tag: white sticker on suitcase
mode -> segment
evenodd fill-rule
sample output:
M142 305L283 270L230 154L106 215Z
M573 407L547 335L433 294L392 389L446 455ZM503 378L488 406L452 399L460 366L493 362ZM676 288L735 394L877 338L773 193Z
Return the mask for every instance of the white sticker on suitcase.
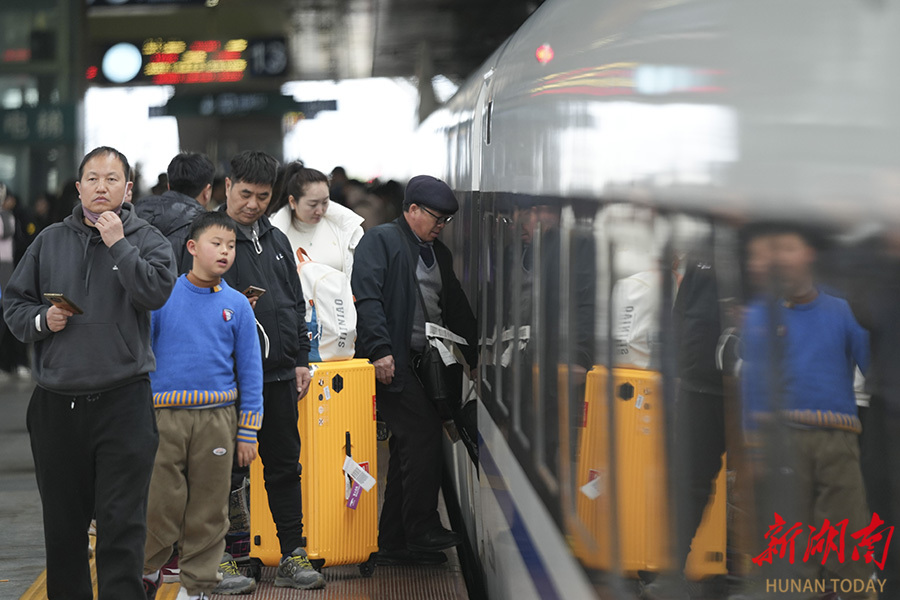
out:
M367 472L364 468L354 461L351 457L347 456L345 459L343 466L343 470L347 475L361 486L367 493L375 485L376 479Z
M604 493L603 480L601 472L593 469L589 471L589 480L585 485L581 486L580 491L591 500L595 500Z

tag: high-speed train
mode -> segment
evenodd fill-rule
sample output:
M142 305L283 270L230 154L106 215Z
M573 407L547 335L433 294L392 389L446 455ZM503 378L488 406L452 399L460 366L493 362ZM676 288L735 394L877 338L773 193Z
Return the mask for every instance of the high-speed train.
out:
M490 599L629 597L658 574L682 571L674 559L678 513L673 489L682 473L672 446L672 415L681 367L673 308L688 270L708 270L715 282L713 346L702 350L722 373L726 450L683 576L689 581L722 583L749 573L747 566L765 540L748 525L755 505L741 468L739 350L727 348L728 332L739 331L753 276L743 231L759 221L799 224L816 230L829 241L819 254L818 274L830 287L850 292L875 287L900 221L900 35L900 2L881 0L548 0L468 81L451 100L422 124L410 168L444 178L457 193L462 208L442 237L453 248L456 270L479 318L481 362L468 398L477 404L477 463L461 444L447 445L452 485L484 586ZM711 585L704 594L724 598L729 586Z

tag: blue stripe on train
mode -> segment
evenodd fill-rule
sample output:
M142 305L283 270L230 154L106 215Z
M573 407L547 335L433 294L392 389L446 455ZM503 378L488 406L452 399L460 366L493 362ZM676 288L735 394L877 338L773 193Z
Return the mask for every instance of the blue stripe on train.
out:
M504 515L526 567L539 594L542 599L559 600L559 596L538 551L535 543L527 529L521 514L515 505L513 498L502 477L500 469L482 437L479 433L479 462L484 471L486 476L492 479L492 490Z

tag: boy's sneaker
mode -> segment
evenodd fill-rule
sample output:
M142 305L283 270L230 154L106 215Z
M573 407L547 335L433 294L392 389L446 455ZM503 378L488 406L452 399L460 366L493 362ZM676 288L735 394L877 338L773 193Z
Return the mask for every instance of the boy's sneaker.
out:
M274 583L275 587L291 587L297 589L317 589L325 587L325 580L322 574L315 570L309 560L305 549L297 547L288 557L282 559L277 569Z
M97 531L96 533L96 520L92 520L89 527L88 532L89 537L93 536L96 540ZM89 538L88 549L88 555L89 559L94 557L94 548L92 543Z
M160 577L155 581L146 577L143 578L143 584L144 588L145 596L147 600L154 600L157 594L159 587L162 582Z
M174 583L180 581L180 569L178 566L178 555L176 552L172 557L160 570L163 583Z
M210 600L211 596L205 593L202 593L197 596L193 596L189 595L187 591L183 588L181 588L175 600Z
M213 591L216 594L229 595L248 594L254 591L256 587L256 583L255 579L242 575L238 569L236 563L231 555L227 553L224 554L218 570L222 575L222 579Z

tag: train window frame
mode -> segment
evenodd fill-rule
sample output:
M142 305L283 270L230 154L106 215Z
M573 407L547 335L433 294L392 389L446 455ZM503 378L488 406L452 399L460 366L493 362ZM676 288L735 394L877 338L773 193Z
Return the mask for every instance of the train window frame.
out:
M530 457L532 450L532 443L530 437L523 424L522 374L523 365L520 336L522 327L520 310L512 311L511 325L513 337L511 341L512 347L512 360L510 364L510 380L512 384L512 422L511 430L515 441ZM522 228L522 211L517 205L511 220L513 226L512 247L512 257L515 265L519 265L524 253L521 235L516 235ZM521 290L523 273L521 268L511 268L511 280L507 290ZM526 343L533 343L530 338Z

